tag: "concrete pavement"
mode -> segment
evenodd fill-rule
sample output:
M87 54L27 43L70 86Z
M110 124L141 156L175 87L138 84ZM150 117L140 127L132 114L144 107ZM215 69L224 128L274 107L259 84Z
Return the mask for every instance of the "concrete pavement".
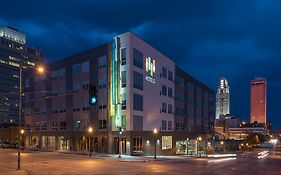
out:
M18 173L35 175L40 174L56 175L77 174L77 175L94 174L108 175L113 174L131 174L141 175L148 174L170 174L190 174L194 175L198 174L209 175L234 174L251 175L280 175L281 155L281 149L276 150L271 150L269 155L261 159L257 159L257 152L244 153L234 158L211 159L201 158L187 158L183 156L179 157L175 156L168 159L165 157L159 157L158 161L153 161L153 157L140 157L124 156L120 159L110 155L106 155L106 156L99 154L95 157L91 157L84 155L65 154L54 152L30 152L22 153L22 171L20 172L15 171L17 164L16 165L17 155L15 150L0 150L0 174L16 174Z

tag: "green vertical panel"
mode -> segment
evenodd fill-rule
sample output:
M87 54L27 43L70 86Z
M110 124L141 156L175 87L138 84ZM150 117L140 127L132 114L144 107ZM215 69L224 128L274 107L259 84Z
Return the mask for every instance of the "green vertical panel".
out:
M126 128L126 116L124 115L122 115L121 119L123 129L124 128Z

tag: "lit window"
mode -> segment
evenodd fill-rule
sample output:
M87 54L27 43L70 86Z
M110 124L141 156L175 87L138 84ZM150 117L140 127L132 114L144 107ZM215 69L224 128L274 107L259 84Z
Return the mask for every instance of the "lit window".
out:
M172 136L162 136L162 150L171 149L172 149Z

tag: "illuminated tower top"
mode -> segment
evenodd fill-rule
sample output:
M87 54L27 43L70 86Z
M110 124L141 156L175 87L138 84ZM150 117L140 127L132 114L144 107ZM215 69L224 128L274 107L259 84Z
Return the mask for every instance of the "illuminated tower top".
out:
M218 119L221 117L219 116L224 116L230 113L230 100L229 87L228 82L225 77L222 77L220 80L220 84L219 84L217 93L216 98L216 119Z
M21 44L25 44L26 42L26 38L25 34L24 34L20 32L16 29L9 27L1 27L0 30L0 37L3 37L13 41Z

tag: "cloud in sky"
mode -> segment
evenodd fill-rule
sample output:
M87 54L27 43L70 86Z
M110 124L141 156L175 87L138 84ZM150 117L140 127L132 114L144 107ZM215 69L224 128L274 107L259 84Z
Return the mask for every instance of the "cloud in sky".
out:
M155 48L159 50L172 59L183 69L216 90L220 77L225 76L229 80L231 91L231 113L245 119L249 119L250 80L257 76L264 76L268 81L268 118L276 125L281 126L281 112L279 105L279 89L281 89L281 74L279 68L281 64L281 1L275 0L245 0L227 1L219 0L207 1L203 0L191 1L151 1L147 0L137 1L124 0L118 1L94 1L88 0L76 1L72 0L66 1L41 1L31 0L25 1L16 0L1 2L0 25L9 25L17 28L27 34L28 43L32 46L42 49L48 61L56 60L94 46L110 41L113 36L120 33L131 31L135 33Z

